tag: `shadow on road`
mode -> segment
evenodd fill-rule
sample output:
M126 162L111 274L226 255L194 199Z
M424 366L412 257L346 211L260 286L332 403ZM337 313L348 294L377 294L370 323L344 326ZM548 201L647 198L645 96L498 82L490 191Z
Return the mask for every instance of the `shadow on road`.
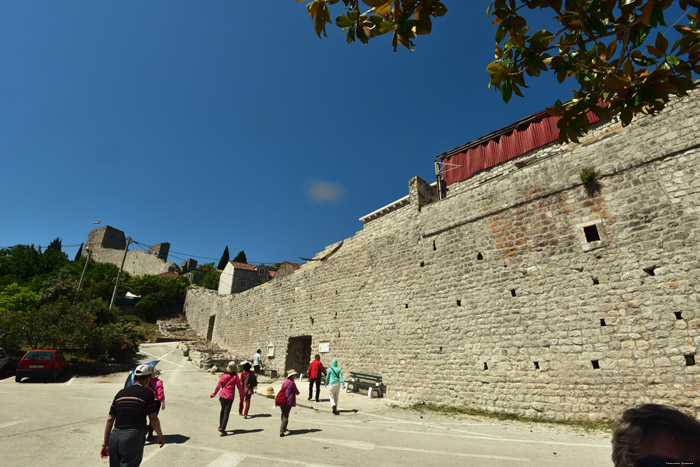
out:
M286 436L299 435L323 431L320 429L301 429L299 430L289 430Z
M169 435L164 435L165 440L166 444L183 444L188 441L190 437L179 434L173 434ZM154 440L147 444L157 444L157 438Z
M265 430L261 429L257 429L245 430L239 429L235 429L233 430L227 430L227 434L234 435L247 434L261 432Z
M55 381L48 377L40 377L36 376L28 377L23 377L19 384L58 384L65 383L70 380L72 376L65 372L59 375Z
M354 409L350 410L337 410L338 413L358 413L358 411L357 409Z
M258 414L248 415L248 419L257 418L265 418L272 417L272 415L268 413L269 414Z

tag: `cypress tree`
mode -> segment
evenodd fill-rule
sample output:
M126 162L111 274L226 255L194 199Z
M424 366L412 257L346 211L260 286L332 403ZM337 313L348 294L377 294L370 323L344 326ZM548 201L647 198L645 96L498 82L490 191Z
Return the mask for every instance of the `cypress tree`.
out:
M244 250L241 250L234 259L233 261L236 262L247 263L247 259Z
M62 241L60 238L56 238L47 246L47 250L54 249L54 250L61 251L62 245Z
M80 259L83 249L84 243L81 243L81 244L77 253L75 256L74 261L78 261Z
M227 245L218 264L217 269L222 270L224 269L226 265L229 261L229 250Z

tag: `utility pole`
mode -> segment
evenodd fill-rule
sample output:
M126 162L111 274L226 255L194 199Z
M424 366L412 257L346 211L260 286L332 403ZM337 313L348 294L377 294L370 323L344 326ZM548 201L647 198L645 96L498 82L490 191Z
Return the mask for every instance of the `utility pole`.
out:
M81 277L79 283L78 288L76 293L76 297L74 302L74 306L78 306L79 294L80 293L83 283L84 279L88 266L91 256L91 250L86 248L85 250L87 253L87 257Z
M124 254L120 269L118 273L117 279L111 300L109 308L111 310L113 306L116 296L120 281L121 276L128 251L129 246L132 240L130 236L129 238L128 236L125 251L124 249Z

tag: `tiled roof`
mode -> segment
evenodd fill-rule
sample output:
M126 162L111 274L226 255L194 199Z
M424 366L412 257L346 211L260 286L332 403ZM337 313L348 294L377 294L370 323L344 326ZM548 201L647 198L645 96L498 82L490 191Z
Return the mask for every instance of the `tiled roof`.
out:
M230 261L230 265L231 264L237 269L241 269L254 271L256 270L256 266L246 263Z
M268 271L270 278L274 278L276 274L276 271Z
M240 269L253 271L257 271L260 267L265 268L264 264L257 266L251 264L239 262L230 261L230 265L231 263L236 269Z
M287 261L283 261L284 264L288 264L289 265L295 270L299 270L301 267L301 265L294 263L289 262Z
M163 273L159 274L159 276L165 279L171 279L179 276L179 273L175 271L170 271Z

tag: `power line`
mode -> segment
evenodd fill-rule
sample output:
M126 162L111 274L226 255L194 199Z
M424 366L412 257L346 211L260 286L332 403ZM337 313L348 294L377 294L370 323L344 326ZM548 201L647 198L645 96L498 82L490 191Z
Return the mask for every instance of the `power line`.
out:
M216 261L220 260L220 258L215 258L196 255L170 250L169 255L173 256L179 259L185 260L191 258L193 259L198 258L211 260ZM284 261L255 261L249 260L246 264L274 264L281 263ZM143 246L147 248L151 248L153 246L138 241L132 240L132 243L137 244ZM175 255L184 255L186 258L181 258Z

